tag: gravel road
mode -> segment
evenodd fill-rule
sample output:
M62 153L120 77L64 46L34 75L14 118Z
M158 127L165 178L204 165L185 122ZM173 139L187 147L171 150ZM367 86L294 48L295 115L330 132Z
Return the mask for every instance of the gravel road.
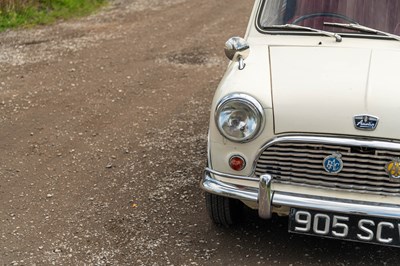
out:
M276 217L270 221L261 221L251 210L242 225L228 229L215 227L208 218L198 184L206 161L206 142L211 98L227 64L222 48L225 40L234 35L243 36L253 2L249 0L195 0L119 0L95 15L44 27L0 33L0 222L0 265L168 265L313 265L328 264L395 265L400 259L397 249L287 234L287 219Z

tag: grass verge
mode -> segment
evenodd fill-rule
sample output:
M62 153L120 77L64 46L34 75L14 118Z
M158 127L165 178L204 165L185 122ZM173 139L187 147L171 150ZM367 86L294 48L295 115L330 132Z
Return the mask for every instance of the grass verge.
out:
M4 31L5 29L23 26L30 26L48 24L60 19L67 19L73 17L83 16L92 13L93 11L106 4L107 0L0 0L0 31Z

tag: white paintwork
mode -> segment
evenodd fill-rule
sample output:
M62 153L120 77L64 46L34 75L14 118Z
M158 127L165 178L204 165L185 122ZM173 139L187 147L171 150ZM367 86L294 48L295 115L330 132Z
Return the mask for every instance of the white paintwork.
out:
M396 121L400 112L400 105L397 100L400 96L400 80L396 70L400 69L400 50L335 47L304 46L300 47L289 46L270 46L272 89L275 119L275 133L302 132L353 135L394 139L399 139L400 135L398 131L400 127ZM358 130L353 126L353 117L357 114L369 114L380 117L380 121L376 130L367 132Z
M344 37L342 42L336 42L334 38L312 34L306 35L271 35L259 33L255 26L256 13L261 0L257 0L250 19L245 37L250 45L250 56L245 60L246 66L243 70L238 70L238 63L230 63L214 97L211 109L209 142L210 167L217 171L238 175L248 176L253 173L253 164L262 146L276 136L292 133L303 134L325 134L355 137L378 138L385 140L400 140L400 126L399 122L400 106L399 100L400 92L400 42L388 39L354 38ZM246 93L257 99L264 108L265 118L265 127L257 138L245 144L231 142L221 136L214 122L214 114L217 103L226 95L234 92ZM299 193L319 195L349 199L400 204L400 198L323 190L280 185L276 185L274 189L282 191L295 191ZM360 131L353 127L353 115L368 114L380 117L376 131ZM232 154L239 154L247 160L246 168L238 173L229 168L228 160ZM257 182L233 180L214 176L220 180L252 187L259 187Z

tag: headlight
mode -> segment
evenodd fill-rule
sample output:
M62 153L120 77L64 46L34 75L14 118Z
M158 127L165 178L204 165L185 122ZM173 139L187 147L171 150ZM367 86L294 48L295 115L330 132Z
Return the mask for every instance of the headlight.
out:
M232 141L239 142L246 142L256 137L260 131L263 120L263 110L261 105L252 97L245 94L230 94L222 99L217 106L215 117L217 128L223 136Z

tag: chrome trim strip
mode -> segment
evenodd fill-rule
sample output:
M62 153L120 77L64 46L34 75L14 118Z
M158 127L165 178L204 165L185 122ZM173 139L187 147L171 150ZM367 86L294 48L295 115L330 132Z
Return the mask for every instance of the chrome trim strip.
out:
M379 191L355 190L357 189L347 189L331 187L317 185L313 185L297 183L296 186L305 188L320 189L338 192L342 192L345 191L345 192L362 194L377 195L381 196L383 195L394 196L400 196L400 194L394 193L387 193ZM275 181L276 183L289 185L293 185L293 183L288 182L280 180L279 181Z
M275 206L279 205L304 209L308 209L325 212L334 212L352 215L362 215L367 216L400 219L400 205L381 204L366 202L346 200L341 199L317 197L305 196L279 192L275 192L272 203Z
M281 206L294 207L304 209L309 209L324 212L335 212L345 214L387 218L400 219L400 205L376 203L341 199L288 193L277 191L273 191L270 186L272 181L269 175L263 175L260 187L264 189L259 194L259 189L255 188L240 186L219 181L211 177L206 170L200 185L202 189L210 193L226 197L238 199L244 201L259 202L259 209L260 217L269 218L273 206L279 207Z
M400 150L400 143L389 142L387 141L365 140L359 140L351 138L343 138L329 137L307 136L286 136L284 137L278 137L269 142L260 149L263 150L276 143L277 142L289 141L290 142L304 142L306 141L312 143L318 143L338 145L356 146L360 146L372 148L376 148L396 150Z

